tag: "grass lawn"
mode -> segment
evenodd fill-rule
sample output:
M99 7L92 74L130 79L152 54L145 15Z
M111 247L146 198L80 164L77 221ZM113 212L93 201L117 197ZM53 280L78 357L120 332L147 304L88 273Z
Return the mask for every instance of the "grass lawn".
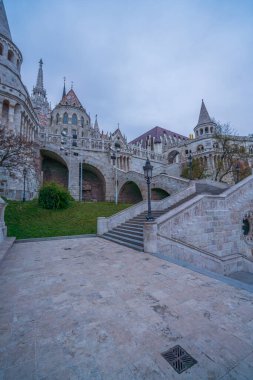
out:
M114 203L104 202L91 202L72 202L71 207L63 210L48 210L40 208L37 203L37 199L32 201L23 202L13 201L8 201L8 205L5 212L5 222L8 228L8 236L14 236L18 239L43 237L64 236L68 235L91 234L96 233L96 229L97 217L102 216L110 216L130 206L129 204L120 204L116 206Z

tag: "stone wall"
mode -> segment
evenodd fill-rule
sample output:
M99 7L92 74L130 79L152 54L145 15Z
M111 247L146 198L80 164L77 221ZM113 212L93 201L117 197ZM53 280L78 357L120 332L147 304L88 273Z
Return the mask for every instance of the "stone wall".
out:
M180 206L157 219L157 248L160 253L173 257L178 258L215 271L230 273L236 271L245 266L253 270L253 265L249 264L253 256L253 241L246 242L242 227L243 219L248 212L253 210L253 176L250 176L236 185L227 190L221 195L198 195ZM249 259L246 265L244 260ZM251 232L253 235L253 230L251 225Z

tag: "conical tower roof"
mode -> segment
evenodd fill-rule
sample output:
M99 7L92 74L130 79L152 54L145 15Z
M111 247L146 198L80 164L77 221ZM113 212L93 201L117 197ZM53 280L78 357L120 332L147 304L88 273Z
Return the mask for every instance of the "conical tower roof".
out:
M202 98L202 100L201 107L199 116L198 123L197 125L204 124L212 123L212 121L209 115L204 102Z
M2 34L5 38L6 36L9 40L13 40L12 39L8 22L4 5L3 0L0 0L0 34Z

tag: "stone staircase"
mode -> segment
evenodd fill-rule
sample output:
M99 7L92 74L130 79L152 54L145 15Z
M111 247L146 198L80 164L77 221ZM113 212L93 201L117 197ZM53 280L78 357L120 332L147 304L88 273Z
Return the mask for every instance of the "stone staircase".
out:
M125 246L129 247L138 251L143 251L144 247L143 242L143 226L146 221L147 211L141 213L133 218L123 223L102 235L102 237L106 239ZM198 195L197 193L194 193L174 204L168 208L163 210L156 210L152 211L152 215L155 219L177 207Z

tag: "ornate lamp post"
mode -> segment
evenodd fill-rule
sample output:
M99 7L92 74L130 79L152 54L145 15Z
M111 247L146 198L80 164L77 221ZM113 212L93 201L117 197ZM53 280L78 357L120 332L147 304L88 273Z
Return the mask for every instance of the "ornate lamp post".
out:
M26 187L25 189L26 183L27 170L25 167L23 170L23 176L24 180L23 185L23 202L27 201L26 200Z
M144 175L145 179L146 179L148 190L148 213L146 217L147 220L150 221L154 219L151 212L151 198L150 185L151 183L153 166L150 163L149 159L147 158L145 165L144 167L143 165Z
M190 151L188 158L189 171L189 175L191 181L192 179L192 156Z
M120 151L120 143L117 141L116 140L114 147L115 145L115 152L114 150L111 156L112 161L113 159L113 165L115 169L115 203L117 206L118 202L118 180L117 163L118 154Z

